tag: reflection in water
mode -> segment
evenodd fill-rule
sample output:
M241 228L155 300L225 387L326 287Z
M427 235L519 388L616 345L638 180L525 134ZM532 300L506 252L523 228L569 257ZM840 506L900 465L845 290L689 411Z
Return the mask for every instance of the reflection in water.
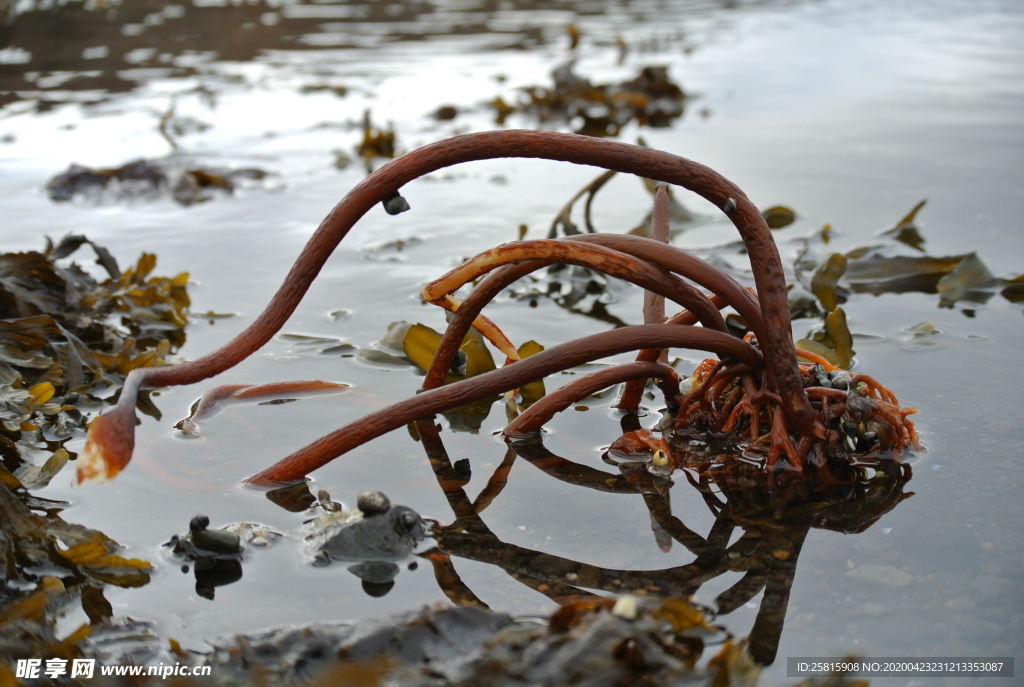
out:
M362 582L362 588L370 597L381 597L387 594L394 586L394 580L400 572L399 567L391 561L384 561L376 560L362 563L349 567L348 571L360 578Z
M241 562L235 559L201 558L195 561L194 572L196 581L195 588L198 595L209 600L213 600L215 595L214 587L223 586L236 582L242 578L242 569Z
M573 16L614 12L624 25L644 16L645 8L599 4L586 8L567 0L539 3L526 0L455 3L408 1L400 3L358 2L249 2L242 3L157 1L95 6L85 2L4 4L0 13L0 106L26 100L40 113L64 102L97 103L153 80L217 76L214 63L281 62L302 72L293 55L308 51L371 49L404 42L424 43L438 37L477 37L478 47L494 50L526 50L566 40L566 28ZM550 87L538 86L516 96L514 108L499 98L491 104L501 125L511 112L521 111L538 120L582 120L581 132L613 136L631 119L657 128L682 115L684 94L658 67L645 69L634 79L618 85L592 84L564 64ZM328 91L344 97L348 91L314 64L300 90L305 93ZM187 117L175 117L173 104L160 127L183 133L204 125ZM455 118L457 109L441 106L434 115L439 121ZM207 83L193 90L213 104L217 96ZM682 35L664 36L658 46L635 46L662 49L682 40ZM615 39L622 57L630 48L617 33ZM223 73L219 78L228 83L238 78ZM612 35L598 39L607 44Z
M438 546L422 555L434 564L435 577L444 592L456 605L487 605L459 578L451 558L464 558L498 566L521 583L562 604L592 596L591 590L690 597L704 584L728 572L744 573L741 580L715 598L718 615L729 614L765 590L749 641L751 656L765 666L775 662L798 560L804 540L812 527L847 533L861 533L912 493L903 491L912 474L910 466L891 459L877 459L850 467L849 473L817 484L783 472L773 477L759 466L729 454L687 465L682 475L701 494L716 520L706 537L693 531L672 513L669 496L673 482L662 476L652 475L641 462L620 462L617 475L573 462L548 452L539 436L512 443L504 460L475 503L464 493L465 481L450 462L435 424L422 420L415 425L438 481L457 519L451 525L434 527ZM659 570L618 570L599 567L503 542L488 527L479 514L497 497L516 458L521 458L555 478L567 483L611 493L640 495L649 510L658 536L669 536L696 556L688 565ZM728 544L737 527L742 533L732 545Z

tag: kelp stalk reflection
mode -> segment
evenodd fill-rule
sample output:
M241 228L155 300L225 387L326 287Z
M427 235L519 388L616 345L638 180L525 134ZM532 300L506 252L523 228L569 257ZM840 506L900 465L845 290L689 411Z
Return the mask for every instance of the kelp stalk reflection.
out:
M538 436L510 443L513 459L519 457L565 483L612 493L641 495L656 524L696 556L690 564L663 570L613 570L502 542L479 516L482 509L470 500L449 459L434 423L420 420L415 425L437 479L457 519L451 525L434 527L437 547L420 555L432 561L438 585L454 603L487 606L460 578L451 559L462 558L498 566L521 583L563 605L595 596L587 589L613 593L656 594L663 597L692 597L705 583L728 572L744 573L741 579L714 599L718 615L729 614L764 591L748 643L751 658L763 665L772 664L776 658L800 551L811 528L851 533L861 533L912 493L903 491L912 474L910 466L891 459L869 460L874 473L869 476L863 466L848 468L841 482L813 488L794 474L787 475L781 488L769 488L770 474L737 456L719 456L714 460L696 460L688 464L687 479L700 493L717 520L705 538L691 530L670 510L668 495L672 483L652 475L639 462L621 462L618 475L582 465L549 453ZM743 533L732 545L728 544L737 526ZM703 642L695 638L698 656Z
M823 469L827 458L846 463L861 447L845 445L842 422L850 422L875 440L865 450L901 450L916 439L904 418L911 411L891 404L888 391L865 382L848 391L843 411L805 386L817 389L815 368L800 368L791 334L785 280L780 257L764 218L738 187L705 166L667 153L611 141L555 132L497 131L458 136L421 148L381 167L352 190L326 218L305 247L276 295L259 318L227 346L197 360L173 367L132 371L118 404L94 422L79 467L79 478L94 473L111 477L129 462L133 448L135 395L140 387L196 383L233 366L262 346L286 321L331 253L355 222L375 205L393 200L405 183L435 170L467 161L506 157L543 158L596 166L683 186L722 208L739 231L754 268L756 298L722 272L662 243L641 238L589 235L560 240L519 242L491 249L425 288L426 298L457 308L423 386L428 391L334 432L250 479L257 483L292 482L357 445L418 418L515 388L559 370L625 351L679 346L714 351L723 358L680 404L678 430L718 435L737 404L766 408L764 428L760 412L730 426L733 440L743 436L770 444L768 467L783 453L792 469L802 471L805 460ZM560 346L486 374L438 389L464 335L505 280L559 261L621 276L681 305L704 325L652 324L605 333ZM753 329L745 342L729 335L715 305L686 279L706 287L742 314ZM463 284L490 272L464 303L454 307L449 296Z

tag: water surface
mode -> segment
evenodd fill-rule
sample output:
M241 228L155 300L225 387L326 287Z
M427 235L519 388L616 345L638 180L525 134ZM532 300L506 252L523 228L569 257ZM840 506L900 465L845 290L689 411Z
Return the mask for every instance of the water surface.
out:
M602 83L630 79L645 65L663 65L693 98L682 118L659 130L629 124L618 136L703 162L734 180L761 207L782 203L797 209L798 221L775 234L786 264L824 223L832 224L832 251L871 245L921 198L929 201L917 218L930 255L976 253L997 277L1012 278L1024 273L1024 126L1024 13L1015 2L824 3L447 3L182 6L127 3L108 12L67 9L22 16L4 31L0 159L4 250L39 250L44 237L83 232L127 263L144 250L158 253L160 274L190 271L193 312L237 313L212 323L197 315L180 356L195 359L229 340L258 315L320 219L366 173L360 162L336 169L335 150L353 154L367 108L376 123L392 122L401 151L456 133L494 128L490 99L515 99L518 87L550 83L551 69L575 57L577 73ZM1024 415L1020 410L1022 308L994 291L988 300L942 307L935 293L853 294L844 306L856 338L857 369L885 382L916 415L927 453L911 459L913 496L857 536L811 528L801 550L775 665L765 671L764 684L786 684L785 656L1024 656L1024 563L1020 485L1024 475ZM160 634L201 649L207 639L281 624L366 618L446 600L427 565L402 571L389 595L371 598L341 565L316 569L297 538L246 558L242 581L217 589L215 601L201 598L160 545L200 511L218 525L245 520L292 532L303 520L238 482L348 420L411 394L421 381L411 368L379 369L351 359L297 350L294 341L278 338L215 383L321 379L352 384L352 392L280 405L238 405L205 424L203 439L182 439L171 426L212 382L163 390L156 399L164 419L141 418L133 464L112 485L72 488L70 467L38 495L70 502L62 517L101 530L158 569L143 589L106 589L115 613L154 621ZM420 287L475 252L515 238L520 223L539 239L562 204L598 172L542 161L502 160L464 165L409 184L403 191L414 210L397 217L371 211L337 250L283 331L371 347L395 319L443 327L443 315L419 301ZM679 543L662 552L641 497L574 488L518 459L503 493L482 516L504 542L608 568L646 570L679 567L694 559ZM173 152L157 126L173 103L175 117L204 124L174 138L179 154L204 165L257 166L274 174L264 186L185 208L171 200L53 203L42 187L72 162L107 167ZM350 507L362 489L376 488L430 518L454 519L420 445L400 430L355 450L312 475L313 483ZM536 306L500 297L488 312L514 340L553 344L609 328L607 322L568 313L544 298ZM552 422L544 445L558 455L608 471L599 455L621 432L612 397ZM492 608L523 615L550 613L555 603L492 565L455 559L462 580ZM477 433L441 432L451 459L469 458L474 471L466 493L475 496L504 457L504 410L496 404ZM681 192L679 199L702 219L674 242L747 269L730 229L707 203ZM599 230L623 232L641 223L651 199L635 179L617 177L593 205ZM672 490L672 512L704 536L715 520L698 494L679 476ZM621 285L608 311L628 323L640 323L641 291ZM737 637L751 632L761 596L715 621ZM694 598L708 606L741 576L730 572L703 585ZM901 586L856 571L883 565L913 578ZM903 330L925 320L941 332L922 343ZM428 116L444 104L460 109L455 121L438 121ZM564 29L573 22L583 35L572 54ZM512 115L506 127L537 127L526 115ZM802 337L817 323L797 320L793 332ZM631 47L622 60L616 37ZM896 679L875 684L925 684ZM676 352L696 364L699 354Z

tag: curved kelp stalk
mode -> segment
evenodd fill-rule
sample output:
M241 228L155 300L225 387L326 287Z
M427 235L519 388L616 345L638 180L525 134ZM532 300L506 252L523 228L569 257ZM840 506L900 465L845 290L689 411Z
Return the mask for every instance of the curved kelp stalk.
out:
M760 351L732 336L710 329L669 325L651 325L630 327L593 335L552 347L523 360L475 377L425 391L406 400L372 413L317 440L249 479L250 483L267 485L296 481L340 455L377 437L419 419L519 388L527 383L590 361L638 349L674 346L708 351L742 360L754 367L761 367L763 360Z
M352 448L414 420L519 387L553 373L614 354L640 349L639 363L654 363L664 349L672 346L713 351L725 362L688 381L689 395L668 400L669 407L679 406L680 430L721 432L727 423L735 435L769 442L772 455L786 454L788 463L798 470L803 459L815 461L843 441L837 426L852 415L889 449L917 442L911 426L887 389L865 379L853 381L849 399L807 391L809 365L800 366L792 339L786 287L781 260L767 225L758 210L739 188L712 170L675 155L617 142L556 132L494 131L453 137L414 151L381 167L350 191L317 228L264 312L236 338L213 353L177 366L132 370L115 405L90 425L87 444L78 462L78 479L111 478L128 463L133 452L136 397L140 388L197 383L230 368L260 348L283 326L334 249L361 217L380 202L390 215L410 208L398 192L407 182L442 168L468 161L507 157L540 158L590 165L681 186L697 193L723 210L739 231L752 263L757 296L711 265L666 244L638 237L592 234L503 245L479 255L426 287L425 298L455 313L424 379L424 393L372 414L309 445L250 479L259 483L294 481ZM577 265L630 281L685 308L664 324L646 324L575 340L521 360L508 338L480 310L507 285L537 269L555 263ZM473 325L508 357L506 367L441 387L464 336ZM752 328L747 341L729 335L719 308L731 305ZM454 298L454 292L469 281L483 277L463 303ZM636 382L625 406L636 406ZM712 291L709 298L696 285Z

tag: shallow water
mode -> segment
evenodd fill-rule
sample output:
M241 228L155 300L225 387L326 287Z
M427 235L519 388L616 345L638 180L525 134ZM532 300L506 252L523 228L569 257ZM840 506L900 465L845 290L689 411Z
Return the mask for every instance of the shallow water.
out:
M798 210L798 222L774 234L787 265L824 222L833 225L831 251L872 244L921 198L929 202L917 217L930 256L975 252L995 275L1010 279L1024 272L1024 126L1024 10L1015 2L812 2L593 4L462 4L380 5L237 6L164 11L161 25L130 3L112 18L79 23L82 32L58 51L20 24L10 33L0 83L15 92L0 116L0 192L4 250L40 249L44 234L84 233L126 262L145 249L159 254L159 274L190 271L193 312L237 313L212 324L197 315L180 356L195 359L231 339L258 315L321 217L366 173L358 161L339 171L333 150L353 151L367 107L376 123L392 122L402 151L457 133L494 128L487 101L526 85L550 83L549 71L570 58L563 26L574 21L582 33L575 70L597 82L625 81L647 64L663 64L693 98L683 118L660 130L628 125L619 136L701 161L738 183L760 208L783 203ZM1021 307L994 292L988 301L941 308L937 294L852 294L845 306L857 349L857 369L882 381L911 407L928 452L912 459L911 497L858 536L812 528L801 550L776 663L764 673L763 685L787 684L785 656L1024 656L1024 557L1020 484L1024 476L1024 414L1020 407ZM294 532L303 520L238 482L328 431L412 392L421 382L410 367L382 370L345 358L300 351L280 336L215 383L321 379L352 384L352 391L280 405L237 404L203 425L202 439L183 439L171 426L212 382L160 391L161 421L142 416L132 465L111 485L72 488L70 467L37 495L71 502L62 517L102 531L158 568L144 588L105 590L116 614L153 620L160 634L201 649L205 639L282 624L373 617L446 600L427 565L401 572L387 596L371 598L341 564L318 569L297 537L247 557L241 582L217 588L215 601L203 599L160 546L200 511L220 525L244 520ZM516 237L518 224L540 239L562 204L597 174L591 169L540 161L504 160L463 165L412 183L403 190L413 210L394 218L374 209L345 239L283 330L371 347L395 319L443 327L442 314L420 303L419 288L467 256ZM482 516L502 541L607 568L647 571L685 565L694 557L681 546L660 550L641 498L570 487L518 459L503 493ZM170 201L52 203L42 186L73 162L99 167L169 154L156 127L173 100L176 114L210 126L176 139L181 155L206 165L257 166L274 174L265 186L185 208ZM314 472L312 485L352 507L358 491L373 488L443 523L454 519L420 445L398 430ZM544 445L558 455L607 471L599 455L621 432L612 397L552 421ZM607 323L566 312L543 298L535 309L503 297L487 313L517 342L532 339L548 345L608 329ZM490 564L454 559L463 581L492 608L529 616L552 611L555 603ZM465 491L475 496L504 457L504 409L496 403L478 433L441 432L451 459L470 458L474 474ZM625 231L642 221L650 199L637 180L618 177L597 196L593 213L599 230ZM680 193L681 202L703 218L674 242L743 265L730 228L705 201ZM678 476L671 492L673 513L704 536L715 519L695 490ZM751 632L761 595L715 621L738 637ZM640 323L641 291L622 286L608 311L629 323ZM701 586L694 598L708 606L741 576L730 572ZM921 342L903 330L925 320L941 332ZM443 104L461 109L455 121L438 122L428 116ZM214 19L239 27L234 42L214 34ZM80 51L110 44L108 57L83 61ZM535 127L536 121L513 114L508 127ZM803 337L817 322L797 320L793 332ZM633 47L620 65L616 35ZM345 86L345 96L303 86ZM873 684L926 684L905 677ZM974 684L966 677L934 684ZM70 632L85 616L65 619Z

